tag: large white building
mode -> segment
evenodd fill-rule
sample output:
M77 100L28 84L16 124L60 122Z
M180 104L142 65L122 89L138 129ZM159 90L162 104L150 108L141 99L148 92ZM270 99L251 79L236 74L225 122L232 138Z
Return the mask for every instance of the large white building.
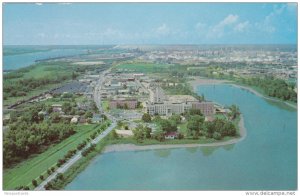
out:
M150 98L149 102L146 103L145 108L146 112L151 115L156 115L154 114L163 115L182 114L187 111L193 108L194 109L200 109L202 113L206 116L212 116L214 113L214 106L212 102L201 102L197 100L191 96L186 95L172 96L168 98L160 87L156 87L155 89L151 90L150 91Z

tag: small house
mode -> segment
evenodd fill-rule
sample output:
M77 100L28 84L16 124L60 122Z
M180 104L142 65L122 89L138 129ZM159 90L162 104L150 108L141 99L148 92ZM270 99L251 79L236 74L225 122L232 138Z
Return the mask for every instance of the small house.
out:
M176 139L178 135L178 133L176 132L169 132L165 134L165 139Z

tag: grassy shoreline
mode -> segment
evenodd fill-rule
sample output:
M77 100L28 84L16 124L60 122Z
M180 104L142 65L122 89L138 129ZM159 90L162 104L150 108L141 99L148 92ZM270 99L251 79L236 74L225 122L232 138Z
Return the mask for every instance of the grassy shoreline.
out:
M286 105L295 109L297 109L297 103L296 103L289 101L285 101L278 98L269 96L261 89L259 87L243 84L239 82L230 80L213 78L198 77L195 79L188 82L194 87L192 88L196 89L196 87L200 85L219 84L227 84L235 86L239 88L245 89L265 99L277 102L286 104ZM198 83L196 81L200 79L207 80L210 82Z
M83 157L79 160L73 165L64 173L63 172L64 178L64 180L59 182L63 182L55 185L58 189L59 190L63 190L67 185L73 181L75 177L85 169L95 157L101 154L103 150L106 145L107 141L107 137L106 137L96 145L95 150L90 153L85 157Z
M125 145L129 144L130 145L143 146L147 148L154 146L169 146L171 145L175 147L177 145L187 145L185 147L198 147L196 146L188 146L191 145L199 145L203 144L204 145L209 144L207 145L211 147L218 146L223 143L230 142L223 145L227 145L238 142L244 138L246 134L245 130L240 130L245 128L242 122L242 124L239 123L243 121L243 117L239 117L237 121L238 121L238 135L234 137L228 137L230 136L225 137L221 140L216 140L212 138L194 140L190 139L174 140L167 140L163 142L158 141L153 139L146 140L142 143L139 143L133 138L109 139L109 135L96 145L96 150L92 152L85 157L83 157L66 171L63 175L64 175L64 179L62 183L55 185L59 190L63 190L66 186L74 180L76 176L84 170L90 163L95 157L101 155L102 153L106 153L105 149L109 146L114 145Z

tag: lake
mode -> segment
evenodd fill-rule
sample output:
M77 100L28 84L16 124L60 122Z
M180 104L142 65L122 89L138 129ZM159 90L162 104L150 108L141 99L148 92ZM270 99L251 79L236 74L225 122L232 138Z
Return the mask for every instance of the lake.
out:
M12 55L4 55L3 58L3 70L14 70L28 66L34 64L36 60L41 60L51 58L55 58L60 57L77 55L81 54L85 54L87 53L87 49L79 48L75 49L65 48L60 48L56 49L52 49L44 51L20 54Z
M244 117L244 123L247 130L247 137L242 141L236 144L219 147L206 147L140 151L136 152L115 152L103 154L96 157L85 170L78 175L70 184L66 186L65 190L284 190L293 190L297 189L297 111L279 103L271 102L259 97L248 91L230 85L222 84L220 85L212 85L198 86L197 90L199 94L204 94L207 100L211 100L224 105L230 105L234 104L238 105Z

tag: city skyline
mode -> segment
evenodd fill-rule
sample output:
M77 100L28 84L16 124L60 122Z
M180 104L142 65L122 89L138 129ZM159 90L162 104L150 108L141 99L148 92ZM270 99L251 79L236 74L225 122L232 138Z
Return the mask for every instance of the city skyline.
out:
M178 3L25 3L4 3L3 8L3 44L8 45L74 45L97 44L297 44L297 3L291 3Z

